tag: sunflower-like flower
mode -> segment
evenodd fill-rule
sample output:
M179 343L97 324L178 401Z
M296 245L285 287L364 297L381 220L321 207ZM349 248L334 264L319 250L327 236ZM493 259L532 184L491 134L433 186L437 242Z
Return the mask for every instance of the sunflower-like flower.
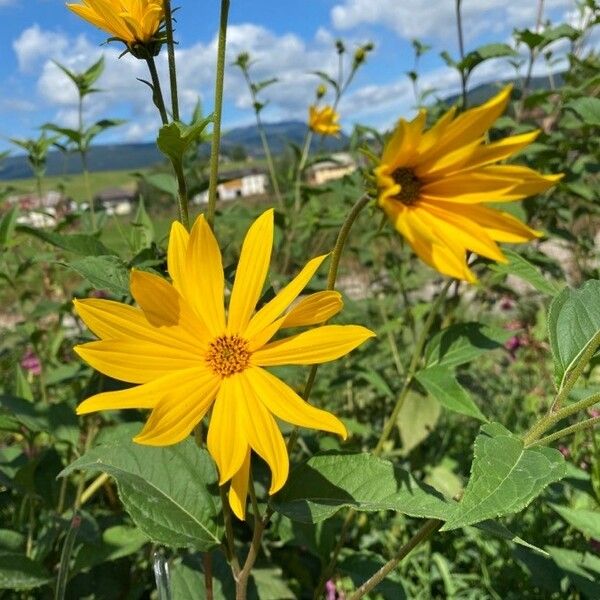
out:
M161 0L82 0L81 4L67 4L68 8L85 20L125 43L131 49L138 45L147 46L154 42L164 18L164 8Z
M426 111L422 110L410 123L401 119L384 149L380 163L375 170L379 191L378 202L397 230L401 233L421 259L444 275L472 282L477 280L465 261L468 250L498 262L508 262L496 242L524 243L542 235L509 214L484 205L491 202L512 202L545 191L554 185L563 175L544 175L525 166L498 164L535 140L539 131L512 136L490 143L486 142L486 132L503 112L510 98L512 86L508 86L487 102L455 116L456 109L452 108L425 132Z
M117 379L140 385L121 391L96 394L79 405L78 415L103 410L136 408L153 410L141 432L133 440L141 444L164 446L183 441L212 407L207 440L208 449L218 466L221 486L231 479L229 502L237 517L244 519L252 449L268 464L272 472L270 495L278 491L287 480L289 464L286 444L273 416L295 425L335 433L346 438L346 428L337 417L308 403L264 367L283 365L310 365L331 361L345 355L375 334L361 326L324 325L271 342L280 329L321 324L342 309L340 293L327 291L310 294L288 310L327 256L320 256L309 261L299 274L256 312L255 308L267 277L273 241L273 210L267 211L251 225L243 244L226 316L224 305L224 275L220 247L202 215L197 219L190 234L178 222L172 225L168 249L168 268L172 283L152 273L134 270L131 275L131 292L140 308L108 300L88 299L75 301L76 311L89 328L101 339L75 347L79 356L97 370Z
M330 106L325 106L321 108L314 106L309 106L309 127L314 132L323 135L336 136L341 130L341 126L339 123L339 114Z

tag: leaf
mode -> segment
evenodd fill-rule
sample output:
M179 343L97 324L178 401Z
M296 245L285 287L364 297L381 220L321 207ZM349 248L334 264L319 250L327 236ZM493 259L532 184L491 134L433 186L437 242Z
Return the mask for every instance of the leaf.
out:
M449 530L480 522L485 520L519 512L541 493L546 486L559 480L566 475L566 465L563 457L558 450L545 447L524 447L522 440L497 423L482 425L481 431L476 440L470 478L463 497L452 516L444 526L442 530Z
M386 562L382 557L372 552L363 550L360 552L354 552L348 553L340 562L339 569L351 579L356 589L384 566ZM375 587L373 591L377 593L376 597L385 600L406 600L407 597L399 575L397 571L392 571L382 582Z
M50 583L52 579L48 573L42 565L21 554L5 553L0 553L0 589L27 590L37 588Z
M202 560L198 554L184 556L182 560L176 560L170 567L172 596L173 600L206 600L205 581ZM225 600L235 597L235 583L232 576L231 570L224 557L221 553L213 552L211 554L212 562L213 600ZM251 578L248 592L249 600L257 600Z
M140 195L138 207L134 220L132 223L131 238L131 243L133 250L136 254L143 249L149 247L154 240L155 232L152 220L146 210L144 200Z
M25 548L25 536L18 532L6 529L0 529L0 550L2 551L17 552Z
M272 506L278 512L296 521L317 523L330 517L343 507L350 507L356 510L369 512L383 510L393 510L410 516L446 519L452 512L454 505L429 486L419 483L405 470L394 466L390 461L365 453L351 453L330 452L315 455L292 471L284 488L271 499Z
M595 97L582 97L569 101L564 107L573 111L583 120L585 124L596 127L600 126L600 99Z
M220 503L215 466L207 451L198 448L190 438L176 445L165 447L150 447L137 444L129 440L122 440L94 448L63 470L60 476L65 476L76 470L105 472L115 478L122 502L138 528L152 541L172 547L190 547L205 551L217 546L221 539L221 528L217 521L220 510Z
M503 252L509 260L508 264L495 263L489 267L499 273L515 275L533 286L540 293L552 296L556 294L560 289L557 284L546 279L540 272L536 266L514 251L508 249Z
M145 182L161 191L170 195L174 198L176 198L178 193L176 180L173 176L165 173L160 173L144 174L140 173L139 175L143 178Z
M115 256L92 256L63 264L75 271L90 282L95 288L108 291L118 296L125 296L129 294L129 271L125 262Z
M487 326L476 322L462 323L448 327L432 337L427 346L425 353L426 366L442 365L448 367L455 367L471 361L480 356L482 351L498 349L511 337L512 333L496 327Z
M577 290L569 287L564 289L555 297L550 306L548 316L549 339L554 360L554 370L556 385L561 389L569 372L574 368L585 351L598 341L594 338L600 334L600 280L590 280Z
M11 240L15 227L18 214L18 207L14 206L5 214L0 221L0 248L5 248Z
M109 255L115 255L116 253L107 248L97 237L83 234L59 234L38 229L33 228L25 225L17 225L16 228L18 232L33 236L54 246L76 254L86 256Z
M575 587L587 597L591 599L600 597L600 562L600 558L590 553L581 553L571 550L554 547L546 547L554 562L564 571L568 574L569 578Z
M162 153L164 154L176 164L181 164L186 151L196 140L200 139L205 128L212 120L212 115L188 126L178 121L162 126L158 133L157 144Z
M551 508L560 514L562 518L574 528L581 532L587 537L598 540L600 537L600 512L590 510L578 509L572 509L567 507L559 506L555 504L550 504Z
M441 412L440 404L433 396L423 396L417 393L410 393L406 398L398 415L397 424L402 442L402 450L404 454L408 454L429 436L436 426Z
M442 366L433 366L417 373L416 378L423 386L429 394L442 404L446 408L451 411L478 419L482 421L487 421L487 419L466 390L457 381L455 376L451 370Z
M284 582L282 570L278 568L257 568L252 570L252 575L257 592L256 596L261 600L293 600L297 597Z
M496 58L511 56L516 56L517 52L512 48L506 44L500 43L494 43L490 44L484 45L470 52L458 63L457 67L461 70L469 73L474 70L475 67L488 60Z

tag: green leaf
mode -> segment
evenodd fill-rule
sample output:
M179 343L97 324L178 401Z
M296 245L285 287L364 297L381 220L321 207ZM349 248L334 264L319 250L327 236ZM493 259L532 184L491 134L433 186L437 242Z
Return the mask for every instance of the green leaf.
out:
M467 391L458 382L452 371L446 367L442 366L432 366L417 373L416 378L430 394L446 408L451 411L478 419L482 421L488 421Z
M500 43L492 43L480 47L473 51L468 53L457 65L459 69L469 73L474 70L474 68L486 61L491 59L510 56L516 56L517 52L512 48L506 44Z
M132 223L131 238L131 245L133 250L136 254L143 249L149 247L154 240L154 236L155 234L153 222L146 210L144 200L140 195L137 212Z
M115 478L122 502L138 528L152 541L174 547L190 547L205 551L217 546L221 539L221 528L217 521L220 511L220 501L217 483L217 474L213 461L205 450L199 449L190 438L176 445L165 447L150 447L137 444L129 440L123 440L94 448L63 470L60 476L65 476L76 470L93 471L103 471Z
M445 519L452 513L453 505L432 488L418 482L405 470L394 466L391 462L366 453L347 453L332 452L315 455L293 470L284 488L271 499L273 508L293 520L316 523L327 519L343 507L350 507L360 511L392 510L416 517L429 517Z
M571 550L554 547L546 547L554 562L564 571L568 574L569 578L575 587L587 597L591 599L600 597L600 558L589 553L581 553Z
M507 249L503 252L509 260L508 264L495 263L489 267L498 273L515 275L533 286L540 293L552 296L560 291L559 286L555 283L546 279L540 272L537 267L520 255L512 250Z
M451 326L437 333L428 343L425 353L426 366L442 365L448 367L455 367L471 361L480 356L483 351L493 350L501 347L513 334L500 328L487 326L476 322L464 323Z
M137 175L142 177L145 182L163 192L175 198L178 196L177 183L173 175L162 173L157 173L145 174L141 173Z
M600 99L595 97L584 97L580 98L577 98L568 102L564 107L573 111L583 120L586 125L594 126L596 127L600 126Z
M17 552L25 548L25 536L18 532L6 529L0 529L0 551Z
M553 509L560 514L562 518L574 528L583 533L584 535L593 539L600 540L600 512L590 510L578 509L572 509L567 507L559 506L555 504L549 504Z
M0 589L24 590L28 590L40 587L47 584L52 580L50 576L42 565L21 554L5 553L0 553Z
M415 392L411 392L405 399L398 416L397 423L402 443L402 450L404 454L408 454L426 439L436 427L441 411L440 403L433 397L428 395L424 396Z
M5 248L11 240L15 227L18 214L18 207L14 206L4 215L0 221L0 248Z
M86 256L109 255L115 255L116 253L107 248L97 237L83 234L59 234L38 229L33 228L25 225L17 225L16 229L18 232L33 236L54 246L76 254Z
M476 440L470 478L463 497L452 516L444 526L442 530L449 530L480 522L485 520L519 512L543 491L546 486L561 479L566 473L566 465L563 457L558 450L545 447L524 447L522 440L497 423L482 425L481 431Z
M569 372L575 367L584 352L600 340L595 339L600 333L600 280L589 280L579 290L568 287L564 289L555 297L550 306L548 316L549 339L554 360L554 370L556 385L561 389Z
M212 122L212 115L188 126L176 121L161 127L157 140L157 144L162 153L166 155L175 164L182 164L184 154L191 145L202 136L204 130L209 123Z
M282 570L277 568L257 568L252 570L253 581L256 587L257 592L256 596L261 600L293 600L297 597L284 582Z
M125 262L115 256L89 256L89 257L69 262L63 264L75 271L90 282L95 288L99 289L106 290L118 296L125 296L129 294L129 271Z

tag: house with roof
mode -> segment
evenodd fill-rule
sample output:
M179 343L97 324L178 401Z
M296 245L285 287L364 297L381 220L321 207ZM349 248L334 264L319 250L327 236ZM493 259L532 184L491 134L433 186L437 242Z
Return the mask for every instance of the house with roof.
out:
M217 187L217 198L222 201L231 201L240 198L245 198L263 195L267 192L268 182L268 178L265 172L258 168L247 168L220 173L220 182ZM208 203L208 189L192 198L195 204L204 204Z

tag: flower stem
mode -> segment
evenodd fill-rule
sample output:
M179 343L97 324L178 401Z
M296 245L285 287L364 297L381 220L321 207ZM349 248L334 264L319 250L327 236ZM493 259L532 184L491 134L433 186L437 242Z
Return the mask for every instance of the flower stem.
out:
M455 0L455 7L458 37L460 58L461 62L464 60L465 53L464 52L464 41L462 23L462 19L461 8L462 0ZM467 95L467 75L463 66L460 69L461 84L462 106L463 111L467 109L468 100Z
M82 492L80 500L80 506L83 506L109 479L109 475L106 473L102 473Z
M429 519L408 542L401 547L397 554L354 592L347 600L358 600L374 589L380 583L385 579L390 572L394 570L401 561L415 548L421 543L429 538L434 533L442 527L443 521L435 519Z
M225 551L226 557L231 567L234 579L237 577L240 571L240 565L236 555L234 538L232 522L231 511L226 491L224 486L219 486L225 529L225 537L226 541L225 546Z
M187 189L187 184L182 163L177 161L171 161L176 177L178 189L177 197L178 207L178 214L180 222L184 225L185 228L189 230L188 194Z
M63 600L66 593L70 562L74 544L77 533L81 524L81 518L76 512L71 520L68 532L65 538L61 554L59 569L55 591L55 600Z
M578 432L594 428L600 421L600 416L598 416L575 424L560 430L552 434L535 441L529 446L535 446L546 445L559 439Z
M229 12L230 0L221 0L221 9L217 56L216 76L214 110L213 131L211 149L208 205L206 215L206 219L209 225L213 227L216 208L219 162L222 112L226 47L228 14Z
M171 5L171 0L163 0L163 4L165 17L166 35L168 58L170 82L171 102L173 120L179 121L179 109L177 83L176 67L175 58L173 32L173 23Z
M153 85L153 101L159 111L162 123L164 125L168 124L168 116L166 110L163 96L154 58L152 55L147 55L146 60Z

